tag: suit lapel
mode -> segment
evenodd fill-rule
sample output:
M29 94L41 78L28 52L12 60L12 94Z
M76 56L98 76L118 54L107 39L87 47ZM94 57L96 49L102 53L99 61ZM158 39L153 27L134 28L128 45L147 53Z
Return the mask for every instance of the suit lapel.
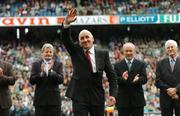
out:
M129 71L128 66L124 58L122 62L124 64L122 65L126 67L124 67L125 69L125 70Z
M135 66L137 66L136 63L137 63L136 59L134 59L131 66L130 72L134 70Z
M84 51L82 47L80 47L80 56L82 56L82 58L86 60L87 63L88 61L88 60Z
M168 59L167 57L165 62L167 67L170 72L172 72L171 69L170 62L169 61L169 57Z
M100 54L97 48L95 48L95 56L96 68L97 72L99 68L99 63L100 63L102 59L101 60L102 55L101 57Z
M179 67L180 63L180 57L177 57L174 67L173 73L177 68L178 65Z

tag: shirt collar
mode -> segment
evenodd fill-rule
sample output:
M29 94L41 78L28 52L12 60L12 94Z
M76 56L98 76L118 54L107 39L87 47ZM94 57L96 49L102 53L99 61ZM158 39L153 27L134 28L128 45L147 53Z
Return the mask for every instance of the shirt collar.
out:
M95 48L94 45L88 50L90 54L94 54L95 53L95 49L94 51ZM85 49L84 51L86 51Z
M134 58L132 58L129 62L129 60L125 58L126 63L131 62L132 65Z
M169 58L170 63L172 59L175 63L176 62L177 56L175 58L169 57Z
M43 59L43 62L48 63L48 64L52 62L52 60L46 61L48 60Z

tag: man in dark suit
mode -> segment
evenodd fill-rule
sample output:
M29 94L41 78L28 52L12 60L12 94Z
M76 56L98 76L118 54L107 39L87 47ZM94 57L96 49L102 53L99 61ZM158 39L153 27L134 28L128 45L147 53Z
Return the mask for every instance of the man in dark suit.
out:
M30 83L34 85L35 84L36 85L34 98L35 114L37 116L61 116L61 99L60 95L59 84L63 83L63 76L62 67L62 63L61 63L55 59L53 59L54 49L52 45L47 43L43 45L42 50L42 59L33 63L32 66L31 76L30 79Z
M109 82L109 90L110 94L109 98L112 102L112 106L115 102L115 98L117 89L117 83L115 77L115 73L112 68L112 66L109 59L109 55L108 51L97 49L93 44L94 40L93 36L90 31L83 29L79 34L79 44L73 44L75 43L71 40L70 33L70 29L66 26L68 25L76 19L76 11L75 9L71 9L68 14L65 21L64 26L62 33L62 39L65 46L71 57L73 66L73 74L69 85L66 94L66 96L71 98L72 99L73 111L75 116L88 116L89 113L90 115L91 116L104 116L104 109L105 95L104 90L102 84L103 75L103 71L105 71Z
M178 52L178 46L176 41L172 40L168 40L165 44L165 50L168 56L168 57L165 58L161 60L157 63L156 74L156 85L159 89L160 87L160 99L161 115L164 116L173 116L173 111L175 111L175 115L178 116L180 116L180 78L180 59L177 54Z
M143 116L144 109L145 103L144 94L142 86L144 84L147 82L146 68L146 64L143 62L136 59L135 58L135 46L134 44L129 42L130 43L125 43L123 46L124 59L118 63L115 64L115 70L118 77L118 88L117 107L119 116Z
M0 116L8 116L10 115L9 110L12 104L11 98L10 94L11 94L9 89L9 85L14 85L16 80L15 73L13 70L12 65L4 61L1 61L0 59Z

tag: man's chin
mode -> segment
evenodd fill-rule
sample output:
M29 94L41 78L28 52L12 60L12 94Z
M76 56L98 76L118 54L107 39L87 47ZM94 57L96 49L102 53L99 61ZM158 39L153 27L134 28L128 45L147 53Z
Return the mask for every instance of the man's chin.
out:
M84 49L89 50L90 48L91 47L85 46L83 46Z
M53 58L45 58L46 61L49 61Z

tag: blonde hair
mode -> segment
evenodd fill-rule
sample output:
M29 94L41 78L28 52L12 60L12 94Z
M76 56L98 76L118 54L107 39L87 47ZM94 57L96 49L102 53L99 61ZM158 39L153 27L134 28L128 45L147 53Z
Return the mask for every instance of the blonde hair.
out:
M52 50L54 53L54 48L52 44L48 43L45 43L41 49L41 50L43 53L45 49L46 50L48 48Z

